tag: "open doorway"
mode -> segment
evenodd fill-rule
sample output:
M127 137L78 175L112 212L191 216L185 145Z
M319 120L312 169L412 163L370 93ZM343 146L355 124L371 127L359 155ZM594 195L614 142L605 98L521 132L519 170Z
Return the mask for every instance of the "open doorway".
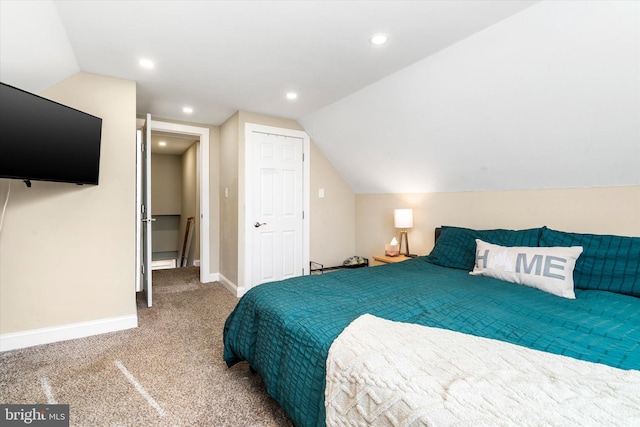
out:
M152 224L152 270L199 265L199 227L200 223L197 209L199 202L197 175L197 152L198 136L151 130L151 182L152 215L155 220Z
M201 283L207 283L215 280L210 272L209 195L209 128L151 120L150 114L144 119L138 119L138 158L137 162L136 227L137 238L136 249L136 257L139 268L136 278L136 291L145 291L147 295L147 303L150 308L152 304L151 265L151 251L153 247L153 235L150 224L156 221L152 216L154 210L151 204L151 197L153 177L145 171L151 171L151 132L171 134L182 136L187 140L198 141L195 145L196 163L196 208L194 220L198 230L193 240L196 248L192 252L191 262L195 261L196 257L200 257L200 279ZM144 194L149 194L148 200ZM145 151L144 146L150 147ZM194 146L192 142L188 147ZM182 256L179 250L178 256Z
M200 268L200 282L207 283L211 281L210 262L210 246L209 223L210 208L209 201L209 128L151 120L151 132L165 132L175 134L195 136L200 140L197 146L197 190L198 194L197 213L196 217L198 225L198 236L197 243L199 248Z

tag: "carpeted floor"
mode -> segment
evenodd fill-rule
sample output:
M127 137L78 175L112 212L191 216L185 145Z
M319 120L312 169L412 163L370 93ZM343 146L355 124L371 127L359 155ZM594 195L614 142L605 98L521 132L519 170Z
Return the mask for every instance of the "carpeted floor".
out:
M266 392L259 376L251 373L245 362L228 369L222 359L222 332L225 319L238 300L219 284L199 284L197 266L172 270L158 270L153 273L154 308L147 308L142 293L138 297L139 327L135 329L0 353L0 403L49 404L69 404L71 426L292 426L291 421L280 407Z

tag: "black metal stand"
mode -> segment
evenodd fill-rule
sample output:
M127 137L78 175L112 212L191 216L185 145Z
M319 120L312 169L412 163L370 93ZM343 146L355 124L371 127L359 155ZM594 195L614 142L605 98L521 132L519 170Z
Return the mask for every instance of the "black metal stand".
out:
M369 260L364 257L365 263L356 265L347 266L343 265L328 267L324 267L324 265L318 262L310 261L310 267L309 274L322 274L326 272L338 270L365 267L369 266Z

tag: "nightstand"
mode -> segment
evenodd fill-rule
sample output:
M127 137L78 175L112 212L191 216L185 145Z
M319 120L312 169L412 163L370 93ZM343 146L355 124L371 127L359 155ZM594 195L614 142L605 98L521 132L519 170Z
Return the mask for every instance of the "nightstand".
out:
M384 255L377 255L373 256L373 266L401 262L412 258L403 255L395 256L397 257L392 257Z

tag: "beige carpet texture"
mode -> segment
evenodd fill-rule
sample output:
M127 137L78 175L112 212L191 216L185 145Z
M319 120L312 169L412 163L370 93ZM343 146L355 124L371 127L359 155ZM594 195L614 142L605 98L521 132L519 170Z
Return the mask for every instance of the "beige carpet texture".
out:
M198 267L153 271L154 306L147 309L143 294L138 295L139 328L0 353L0 404L70 404L70 426L294 426L285 412L266 392L260 376L250 372L248 364L243 362L228 369L222 358L223 351L222 336L224 322L238 300L219 283L200 284Z

